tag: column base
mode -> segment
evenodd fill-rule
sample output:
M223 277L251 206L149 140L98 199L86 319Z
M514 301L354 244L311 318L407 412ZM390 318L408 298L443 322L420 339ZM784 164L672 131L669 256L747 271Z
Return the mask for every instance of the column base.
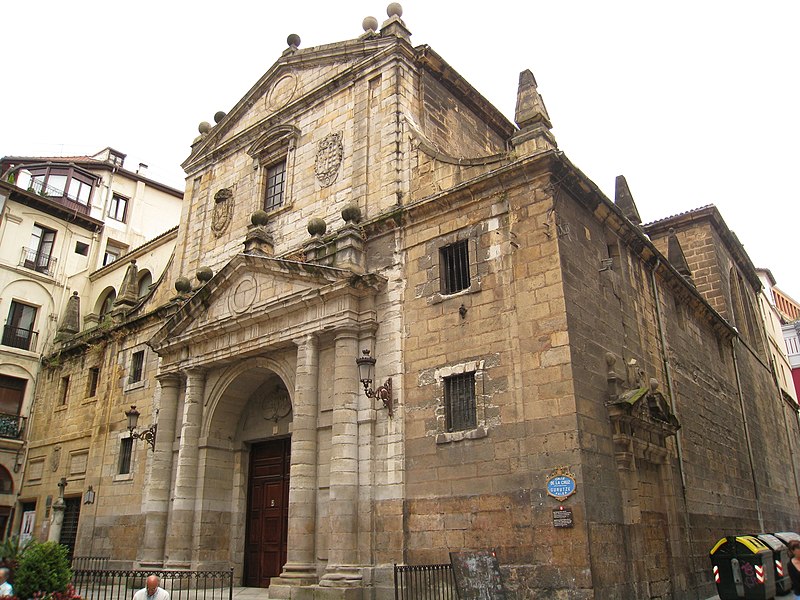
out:
M316 584L318 582L317 567L314 563L286 563L279 577L271 579L270 588L273 584L281 585L300 586Z
M319 585L310 585L304 586L290 585L272 584L268 587L270 600L363 600L365 597L365 590L362 586L352 587L323 587Z
M320 580L320 586L325 587L340 587L345 588L359 586L363 584L363 576L360 568L355 566L336 565L328 568Z

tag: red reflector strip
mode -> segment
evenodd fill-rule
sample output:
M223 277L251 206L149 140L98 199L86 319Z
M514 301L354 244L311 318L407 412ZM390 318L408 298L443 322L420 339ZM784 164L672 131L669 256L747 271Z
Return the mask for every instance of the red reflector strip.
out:
M755 568L757 582L762 585L765 581L764 572L764 570L763 566L757 565Z
M776 566L776 571L778 575L778 576L783 577L784 573L782 564L780 560L775 560Z
M714 577L715 579L715 583L720 583L720 580L719 567L715 565L713 568Z

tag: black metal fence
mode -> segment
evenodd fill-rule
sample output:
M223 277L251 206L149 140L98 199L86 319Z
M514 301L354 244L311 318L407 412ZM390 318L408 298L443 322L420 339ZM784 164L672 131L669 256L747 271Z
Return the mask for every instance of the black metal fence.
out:
M450 564L437 564L433 565L394 565L395 600L458 600L453 572Z
M151 575L157 575L160 579L160 586L170 593L171 600L233 600L233 569L225 571L141 570L73 569L73 584L77 594L84 600L132 600L134 593L145 586L146 578ZM94 557L82 557L90 560Z

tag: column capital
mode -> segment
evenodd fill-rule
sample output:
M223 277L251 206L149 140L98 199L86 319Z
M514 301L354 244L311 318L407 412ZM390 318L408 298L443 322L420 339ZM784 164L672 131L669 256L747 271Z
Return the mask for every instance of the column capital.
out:
M196 365L198 366L191 366L181 369L180 371L187 379L195 379L199 378L204 377L208 370L208 369L202 366Z
M333 331L335 340L339 340L352 338L359 339L361 334L359 328L352 326L343 326L345 327L338 328Z
M296 338L292 340L295 345L299 347L310 343L314 343L318 342L318 332L313 332L311 333L307 333L300 337Z
M159 383L162 388L167 387L178 386L185 376L180 372L174 371L170 372L158 373L155 377Z

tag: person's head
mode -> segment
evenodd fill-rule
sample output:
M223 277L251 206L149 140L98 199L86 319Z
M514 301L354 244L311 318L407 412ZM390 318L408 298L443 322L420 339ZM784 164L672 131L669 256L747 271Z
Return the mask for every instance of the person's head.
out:
M789 551L792 556L800 558L799 551L800 553L800 541L796 540L791 540L788 544Z
M1 567L0 570L0 582L6 582L8 579L10 575L10 571L9 569L5 567Z
M158 587L160 583L159 577L155 575L152 575L147 577L146 583L147 595L153 595Z

